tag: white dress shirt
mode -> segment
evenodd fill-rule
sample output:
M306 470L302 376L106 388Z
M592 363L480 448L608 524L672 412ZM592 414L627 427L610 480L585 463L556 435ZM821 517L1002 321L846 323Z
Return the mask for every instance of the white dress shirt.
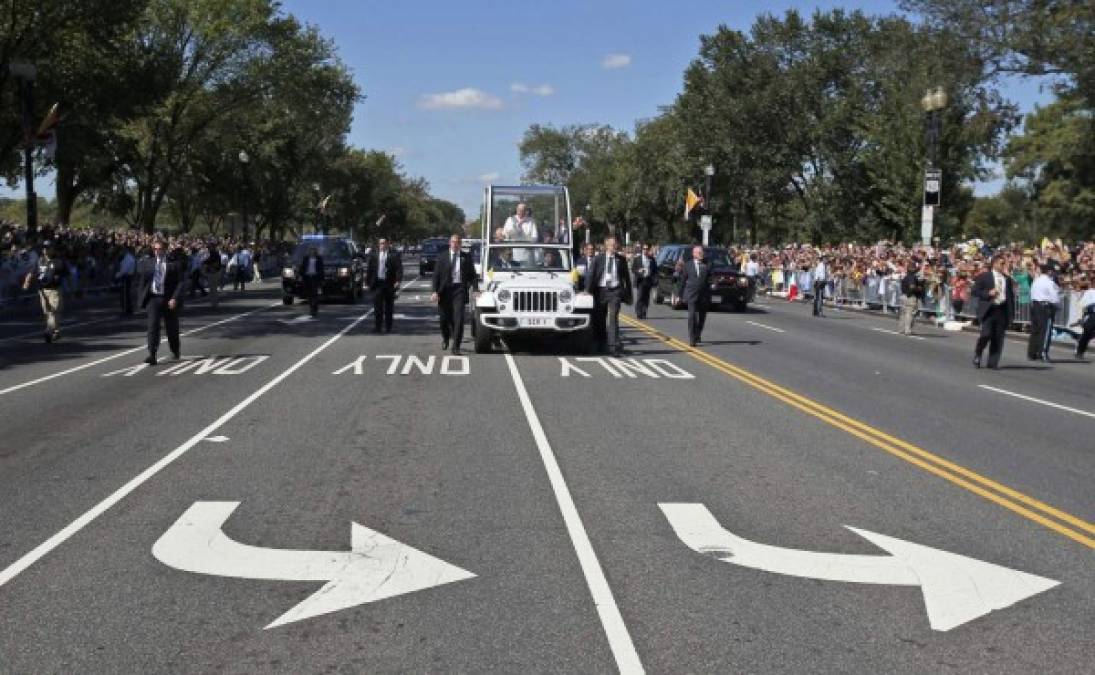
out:
M606 255L605 271L600 281L600 286L604 288L615 288L619 285L617 267L617 262L614 255Z
M1006 291L1007 277L998 271L993 270L995 288L997 292L996 296L993 300L993 304L998 305L1006 304Z
M461 261L459 252L452 252L450 249L450 258L452 270L452 281L458 285L461 281L460 269Z
M164 294L164 281L166 274L166 265L164 257L160 257L155 260L155 267L153 276L152 291L153 294L159 296Z
M382 281L386 278L386 252L383 251L378 254L378 279Z
M1060 292L1058 287L1049 274L1041 274L1035 278L1032 284L1030 293L1032 302L1044 302L1056 305L1060 305Z

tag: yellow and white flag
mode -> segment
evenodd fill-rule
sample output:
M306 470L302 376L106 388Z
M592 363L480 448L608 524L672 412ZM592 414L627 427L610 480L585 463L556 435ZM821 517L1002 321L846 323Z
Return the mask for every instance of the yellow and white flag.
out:
M697 195L691 188L688 187L686 197L685 213L684 216L686 221L689 217L691 212L697 205L702 203L702 198Z

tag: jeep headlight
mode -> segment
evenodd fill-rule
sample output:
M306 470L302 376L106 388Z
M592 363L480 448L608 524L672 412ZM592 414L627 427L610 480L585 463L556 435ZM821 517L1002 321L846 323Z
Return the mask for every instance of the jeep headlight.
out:
M565 304L570 303L573 299L573 295L572 291L568 290L562 290L559 294L559 301Z
M295 277L295 272L294 268L290 267L286 267L283 269L282 276L286 278L290 279Z
M501 302L508 302L511 298L511 292L506 289L500 289L496 294L496 298Z

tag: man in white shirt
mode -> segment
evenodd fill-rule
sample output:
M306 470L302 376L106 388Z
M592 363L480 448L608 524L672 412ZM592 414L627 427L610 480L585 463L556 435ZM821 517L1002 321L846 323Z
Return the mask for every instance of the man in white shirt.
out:
M133 315L133 302L132 279L136 271L136 261L131 248L128 244L123 247L123 252L118 264L118 269L115 275L115 279L118 283L120 287L122 312L126 315Z
M823 307L825 291L827 285L828 275L828 269L825 256L820 256L813 271L812 280L812 285L814 296L813 301L813 315L816 317L823 317Z
M529 210L526 204L520 202L516 207L515 215L508 217L503 227L503 231L507 241L516 242L539 242L539 232L536 224L529 214Z
M1031 331L1028 343L1027 355L1029 360L1039 360L1048 361L1053 319L1060 304L1060 291L1049 272L1048 265L1036 266L1035 271L1036 276L1030 288L1031 302Z

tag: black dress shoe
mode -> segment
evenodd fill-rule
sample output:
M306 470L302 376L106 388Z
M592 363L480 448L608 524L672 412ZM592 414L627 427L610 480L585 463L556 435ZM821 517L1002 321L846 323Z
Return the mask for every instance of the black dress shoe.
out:
M976 354L973 358L972 362L975 368L981 368L981 357L977 355Z
M442 343L441 348L443 351L448 349L449 345L449 340L447 339L443 339Z
M695 339L690 339L689 343L691 347L696 347L698 343L699 342Z
M44 333L44 340L47 344L52 342L54 337L52 333L48 331Z
M154 355L150 355L145 359L144 363L148 364L149 365L154 366L157 364L157 360L155 356Z
M454 347L451 352L453 356L461 356L462 354L462 350L458 347Z
M177 361L181 359L181 353L176 351L172 351L172 355L173 359Z

